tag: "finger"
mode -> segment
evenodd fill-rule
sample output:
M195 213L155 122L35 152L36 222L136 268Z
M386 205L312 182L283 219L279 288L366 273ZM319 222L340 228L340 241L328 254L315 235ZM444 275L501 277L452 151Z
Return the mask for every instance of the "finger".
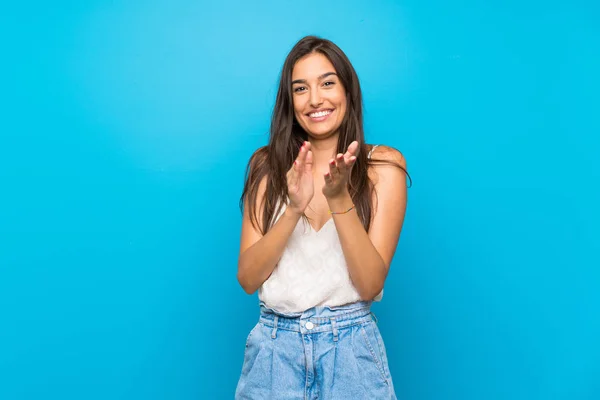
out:
M356 163L357 157L353 155L353 156L350 157L347 163L347 168L350 169L351 169L354 164Z
M340 153L341 154L338 154L336 158L336 162L339 172L342 174L346 172L347 166L346 160L344 155Z
M295 162L296 166L297 167L295 171L298 176L298 172L299 172L303 170L307 151L306 149L307 145L307 142L304 142L299 152Z
M293 162L291 170L292 172L296 172L301 160L302 148L301 148L297 156Z
M353 141L348 147L348 148L345 154L344 155L346 160L347 160L352 156L356 156L359 148L358 141Z
M313 155L312 151L308 150L306 156L304 166L305 164L304 170L308 172L312 172L313 160Z
M304 144L300 150L298 154L298 155L294 161L290 170L289 173L288 177L291 183L297 183L297 182L299 175L299 171L301 170L303 151Z
M327 172L324 176L324 178L326 186L328 186L333 184L333 179L330 172Z
M296 170L297 166L297 162L295 161L294 161L291 168L290 169L287 174L287 180L288 186L297 184L297 174Z
M307 141L304 141L302 146L301 149L303 149L305 152L302 154L306 154L306 150L307 151L311 149L311 143Z
M311 149L311 143L307 141L306 140L303 144L299 157L301 161L301 167L300 171L303 171L305 168L305 164L308 153Z
M334 178L338 176L339 172L336 164L336 160L335 159L331 159L329 163L329 173L332 178Z

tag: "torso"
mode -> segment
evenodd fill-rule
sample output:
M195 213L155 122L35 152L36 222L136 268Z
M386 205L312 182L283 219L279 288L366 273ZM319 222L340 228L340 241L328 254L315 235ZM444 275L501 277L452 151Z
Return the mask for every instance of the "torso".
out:
M324 180L318 172L317 175L314 179L315 192L313 197L305 211L306 216L308 217L311 225L315 231L319 231L332 217L328 212L329 208L326 197L323 194L319 188L322 188L325 184Z
M328 212L328 204L321 190L315 190L314 196L307 209L307 216L312 218L312 225L307 225L303 219L299 220L288 240L281 257L271 275L259 288L259 300L268 307L286 313L300 313L314 306L338 306L362 300L350 278L344 254L337 231ZM321 173L315 171L315 188L323 187L324 181ZM383 290L373 300L380 301L383 295ZM286 207L284 204L275 221L282 215ZM374 168L370 168L369 176L373 179L372 175Z

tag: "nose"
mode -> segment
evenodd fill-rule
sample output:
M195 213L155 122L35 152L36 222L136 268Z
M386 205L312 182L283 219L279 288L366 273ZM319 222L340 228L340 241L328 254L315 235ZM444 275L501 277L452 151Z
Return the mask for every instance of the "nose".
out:
M310 104L313 108L317 108L323 103L320 92L317 88L317 90L311 90L310 93Z

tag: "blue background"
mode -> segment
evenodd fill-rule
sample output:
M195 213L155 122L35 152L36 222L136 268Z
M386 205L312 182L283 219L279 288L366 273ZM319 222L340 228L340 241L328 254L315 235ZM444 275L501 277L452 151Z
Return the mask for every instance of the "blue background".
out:
M386 344L398 396L403 400L600 399L599 182L600 5L592 1L538 1L520 2L448 1L204 2L155 0L141 2L62 1L3 4L0 14L1 57L0 168L0 399L231 399L242 364L245 338L258 316L257 297L245 295L236 280L240 225L238 203L246 162L255 148L265 144L280 68L289 49L304 34L318 34L335 41L348 55L358 72L364 90L367 142L394 145L405 154L414 183L402 237L391 269L383 302L374 306Z

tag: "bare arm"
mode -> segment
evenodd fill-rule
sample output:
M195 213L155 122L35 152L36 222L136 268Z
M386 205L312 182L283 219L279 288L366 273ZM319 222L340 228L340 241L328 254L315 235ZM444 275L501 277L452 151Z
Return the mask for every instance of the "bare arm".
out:
M283 214L268 232L263 237L251 224L247 207L245 207L242 225L242 230L240 252L238 263L238 269L237 278L240 284L246 293L252 294L268 279L282 255L286 244L297 223L302 214L295 212L291 209L286 209ZM261 187L259 195L262 198L264 194L264 183L261 183Z
M284 251L287 242L302 215L305 208L313 196L312 161L312 153L310 149L310 143L305 142L298 155L294 164L287 173L288 191L290 202L279 219L264 236L252 226L248 207L244 207L237 279L247 294L253 294L267 280L275 268ZM256 202L257 206L258 221L262 221L262 205L266 188L266 176L259 185Z
M374 207L374 215L368 234L365 230L355 210L345 214L333 215L334 220L351 279L362 299L371 300L379 294L383 288L399 238L404 219L407 201L406 184L406 177L403 171L392 165L375 166L377 176L375 187L377 194L376 207ZM348 192L337 197L328 199L328 203L331 210L335 211L348 209L353 204ZM405 160L400 153L392 149L379 152L381 158L394 161L406 168Z

